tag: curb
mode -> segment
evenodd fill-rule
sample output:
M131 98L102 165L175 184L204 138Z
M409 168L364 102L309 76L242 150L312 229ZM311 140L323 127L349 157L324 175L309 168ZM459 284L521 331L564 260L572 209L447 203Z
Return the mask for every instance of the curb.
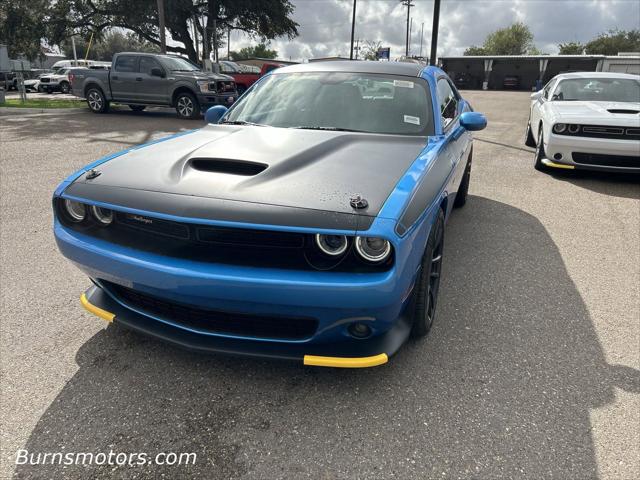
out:
M57 115L64 114L69 114L86 113L90 112L87 107L81 108L32 108L10 107L0 107L0 115L18 115L41 114L53 114Z

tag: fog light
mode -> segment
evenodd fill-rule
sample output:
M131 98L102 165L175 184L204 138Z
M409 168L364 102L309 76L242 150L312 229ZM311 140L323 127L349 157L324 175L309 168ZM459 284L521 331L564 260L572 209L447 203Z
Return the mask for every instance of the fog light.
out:
M561 160L563 156L561 153L557 153L555 154L554 154L553 158L556 160Z
M358 339L366 338L370 336L372 332L371 328L365 323L358 322L352 324L348 327L348 331L351 336L355 338L360 338Z

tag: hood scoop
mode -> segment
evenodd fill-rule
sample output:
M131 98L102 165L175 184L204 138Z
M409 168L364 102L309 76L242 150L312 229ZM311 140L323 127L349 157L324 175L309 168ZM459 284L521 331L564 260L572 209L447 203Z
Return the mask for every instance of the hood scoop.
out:
M191 168L199 171L244 176L254 176L260 173L266 169L268 165L255 162L227 159L209 158L193 158L189 161Z
M614 114L636 114L640 113L640 110L622 109L608 109L608 112Z

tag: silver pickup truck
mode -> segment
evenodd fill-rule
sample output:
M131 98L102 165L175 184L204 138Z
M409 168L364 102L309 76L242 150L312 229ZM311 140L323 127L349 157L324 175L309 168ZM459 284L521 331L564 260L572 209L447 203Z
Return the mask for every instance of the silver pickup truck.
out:
M201 112L214 105L230 106L238 97L234 79L230 76L200 71L198 67L187 60L178 56L156 54L123 52L114 55L111 69L100 70L85 68L74 68L68 73L73 94L86 99L89 107L94 113L106 113L111 102L126 104L134 111L141 111L150 105L175 107L179 118L198 118Z

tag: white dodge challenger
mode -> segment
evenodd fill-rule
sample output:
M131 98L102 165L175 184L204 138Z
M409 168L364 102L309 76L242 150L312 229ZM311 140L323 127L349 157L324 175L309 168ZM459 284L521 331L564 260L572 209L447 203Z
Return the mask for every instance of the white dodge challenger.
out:
M640 172L640 75L603 72L564 73L556 76L542 90L532 94L529 120L526 131L525 144L535 148L535 169L542 170L549 168L572 169L583 169L624 172Z

